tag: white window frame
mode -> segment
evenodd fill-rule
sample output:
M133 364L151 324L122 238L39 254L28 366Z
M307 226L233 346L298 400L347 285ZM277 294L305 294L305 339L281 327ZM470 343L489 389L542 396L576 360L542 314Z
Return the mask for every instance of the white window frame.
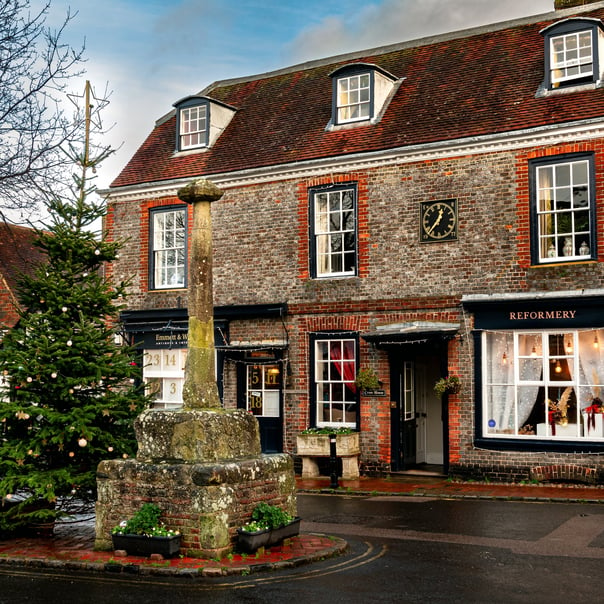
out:
M316 190L312 192L313 215L314 275L319 278L330 277L342 277L355 276L357 271L356 264L358 241L356 224L357 200L356 188L352 187Z
M280 417L280 391L281 389L279 364L275 363L269 364L250 364L246 366L246 410L258 417L271 417L276 418Z
M336 101L337 109L337 124L365 121L371 119L372 93L372 75L369 71L361 73L337 78L337 97Z
M550 81L553 88L574 80L593 77L595 60L594 49L593 30L587 29L558 35L550 37Z
M154 394L153 407L167 409L177 409L183 406L182 392L184 383L187 348L145 349L143 355L143 380L146 385L147 394Z
M602 421L604 414L596 414L593 428L589 423L588 410L596 396L604 398L604 329L551 329L513 331L507 330L482 332L482 433L485 438L566 441L604 441ZM541 421L529 426L527 421L536 414ZM569 405L565 424L561 405ZM541 397L548 403L546 412L545 401L541 407L534 407Z
M179 139L180 143L179 148L183 150L206 146L208 138L208 105L204 104L190 106L180 109L180 117L179 122L180 126Z
M571 159L537 163L531 168L534 170L533 215L535 221L534 230L536 237L534 255L537 263L550 263L593 259L595 253L593 205L592 176L593 165L591 158L583 157Z
M356 386L354 382L356 374L357 360L357 341L353 338L336 339L332 338L319 338L314 341L314 375L315 381L316 427L340 427L357 428L358 399ZM343 364L349 364L346 371ZM339 349L339 359L336 353Z
M186 284L186 275L187 213L184 207L153 210L150 218L152 231L151 235L152 289L169 289L184 288Z

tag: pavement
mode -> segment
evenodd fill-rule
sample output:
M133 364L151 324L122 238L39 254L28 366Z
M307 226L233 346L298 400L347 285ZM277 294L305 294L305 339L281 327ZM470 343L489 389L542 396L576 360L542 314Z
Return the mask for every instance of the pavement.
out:
M284 541L281 545L259 550L256 554L234 553L220 560L213 560L183 556L166 559L155 556L148 558L129 556L119 556L113 551L94 551L94 517L87 517L71 523L59 523L51 537L23 537L0 540L0 565L11 565L120 573L178 576L206 576L245 575L258 572L294 567L341 554L348 548L346 541L337 537L304 532L304 522L302 519L300 535ZM355 495L393 495L455 499L495 499L579 503L604 503L604 486L588 486L569 484L517 484L458 482L441 477L418 473L414 475L400 475L378 478L364 477L354 480L339 479L337 488L333 488L328 477L308 479L297 478L298 492L313 493Z

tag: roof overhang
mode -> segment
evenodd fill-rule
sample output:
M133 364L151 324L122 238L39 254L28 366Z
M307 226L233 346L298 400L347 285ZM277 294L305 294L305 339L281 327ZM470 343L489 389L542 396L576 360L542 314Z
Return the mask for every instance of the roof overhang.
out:
M374 331L364 333L360 336L367 342L380 346L389 346L411 344L420 344L432 342L439 342L452 339L459 331L460 325L456 323L432 322L417 321L380 326Z

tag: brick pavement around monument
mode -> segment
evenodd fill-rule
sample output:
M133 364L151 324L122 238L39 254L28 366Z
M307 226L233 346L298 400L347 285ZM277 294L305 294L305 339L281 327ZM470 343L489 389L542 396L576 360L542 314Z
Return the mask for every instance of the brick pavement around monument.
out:
M220 560L213 560L181 556L165 559L155 556L150 557L120 556L111 551L94 551L94 517L80 522L58 525L52 537L24 537L0 540L0 565L8 564L107 572L120 572L138 574L208 576L242 575L269 570L292 567L341 554L348 548L345 540L327 535L305 534L303 523L301 534L285 541L281 545L259 550L255 555L234 553ZM397 495L422 497L525 500L530 501L604 503L604 486L588 487L579 485L547 484L540 485L455 482L440 477L418 476L376 478L364 477L354 480L338 480L338 489L332 489L330 478L297 479L298 491L304 493L334 493L354 495Z

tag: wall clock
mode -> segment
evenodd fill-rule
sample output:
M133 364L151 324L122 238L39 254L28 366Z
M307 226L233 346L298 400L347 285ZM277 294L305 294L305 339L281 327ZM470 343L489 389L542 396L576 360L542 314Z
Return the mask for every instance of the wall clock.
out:
M448 199L437 201L425 201L420 203L420 242L432 242L457 240L457 204L455 199Z

